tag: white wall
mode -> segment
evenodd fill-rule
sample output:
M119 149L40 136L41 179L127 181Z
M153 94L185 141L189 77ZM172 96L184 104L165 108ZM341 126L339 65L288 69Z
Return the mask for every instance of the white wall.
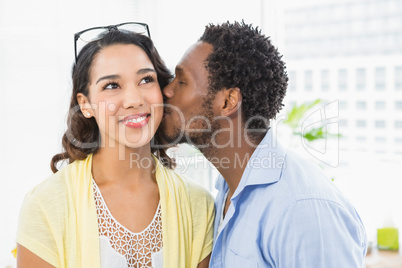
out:
M15 1L1 0L0 5L0 158L0 268L15 263L10 253L15 244L15 235L17 227L18 213L24 194L34 186L51 175L49 165L51 157L61 150L61 139L64 129L71 88L70 71L74 57L73 48L73 33L93 26L106 25L129 21L141 21L149 24L152 37L159 51L169 67L173 68L187 47L198 39L207 23L214 23L244 19L248 23L261 26L261 0L229 0L219 1L213 0L195 1L175 0L171 1L155 0L119 0L115 1L95 0L80 1L76 0L62 1L57 0ZM271 18L265 18L264 24L269 24Z

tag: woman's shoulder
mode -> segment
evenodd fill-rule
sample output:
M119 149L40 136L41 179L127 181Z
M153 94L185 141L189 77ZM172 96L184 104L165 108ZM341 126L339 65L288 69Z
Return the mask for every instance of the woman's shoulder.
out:
M68 195L68 187L65 179L62 175L62 169L56 173L51 175L46 179L35 186L30 191L26 193L20 210L20 219L25 219L21 222L25 222L27 218L33 218L33 222L39 221L45 218L51 217L53 218L56 214L64 212L67 205Z
M190 178L185 175L181 174L174 170L170 169L166 167L162 167L164 168L166 173L164 174L169 174L174 183L175 187L176 188L181 191L184 191L190 200L191 203L202 201L203 202L213 203L214 201L212 194L203 186L198 182Z
M26 197L42 200L42 202L46 202L60 200L66 200L65 197L71 189L71 185L73 184L76 179L77 175L77 167L80 166L82 160L78 161L74 161L73 163L69 164L62 168L57 172L51 175L43 181L36 185L32 190L27 193Z

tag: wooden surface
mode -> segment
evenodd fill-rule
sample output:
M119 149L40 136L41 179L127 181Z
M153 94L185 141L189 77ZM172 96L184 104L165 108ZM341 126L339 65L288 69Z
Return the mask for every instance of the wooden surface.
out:
M373 252L372 252L366 256L366 268L402 268L402 254L396 251L383 251L373 250Z

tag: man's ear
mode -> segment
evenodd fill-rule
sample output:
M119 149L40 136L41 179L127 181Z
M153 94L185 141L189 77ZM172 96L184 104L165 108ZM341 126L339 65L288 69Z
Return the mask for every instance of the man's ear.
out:
M92 108L87 97L83 94L82 93L78 93L76 97L82 113L86 118L90 118L94 116L94 113Z
M238 111L241 105L242 101L242 95L239 88L235 87L235 88L224 89L224 104L222 108L221 115L224 116L229 116L233 114Z

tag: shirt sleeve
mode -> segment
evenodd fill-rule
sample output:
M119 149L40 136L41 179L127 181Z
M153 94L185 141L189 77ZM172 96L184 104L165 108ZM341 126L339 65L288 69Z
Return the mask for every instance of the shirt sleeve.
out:
M57 246L55 238L53 235L54 230L52 230L49 220L49 215L43 207L43 204L32 193L28 193L25 198L20 211L16 242L29 250L47 262L56 267L60 267L59 259L57 253ZM52 204L47 204L47 206L52 206Z
M357 214L332 201L317 199L307 199L298 201L285 211L279 220L273 232L272 240L268 242L272 260L276 267L302 268L321 267L331 268L348 267L364 267L364 257L366 253L366 236L363 224Z

